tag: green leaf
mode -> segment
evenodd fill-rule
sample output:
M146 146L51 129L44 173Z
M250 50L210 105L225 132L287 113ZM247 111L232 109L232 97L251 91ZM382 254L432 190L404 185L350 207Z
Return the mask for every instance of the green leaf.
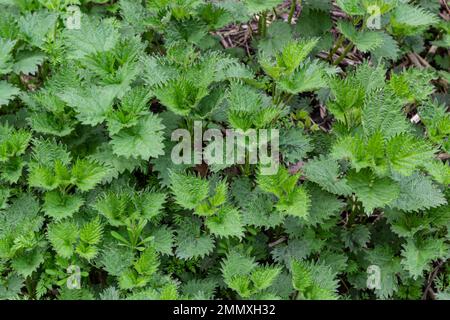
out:
M295 26L295 31L303 37L315 37L319 36L326 37L326 35L332 27L332 20L328 12L319 11L319 10L314 9L312 10L306 10L302 13L301 17L297 22ZM320 47L320 41L319 44Z
M278 64L284 67L288 73L290 73L297 69L300 65L310 54L317 44L319 39L314 37L313 39L298 41L291 41L284 46L280 54L277 55Z
M368 169L364 169L357 173L353 171L348 174L347 178L348 180L348 184L361 202L367 215L371 215L371 214L375 208L383 208L397 199L400 194L400 188L396 182L389 178L379 178Z
M134 267L138 273L139 274L145 276L150 276L155 273L158 269L160 263L159 261L159 257L155 249L151 247L147 247L141 254L138 260L134 263Z
M142 160L138 159L128 158L128 159L122 156L115 155L113 152L112 147L109 143L104 143L97 149L95 153L89 156L88 159L93 161L102 165L106 172L104 178L102 182L110 182L126 172L132 172L136 169L142 167Z
M2 283L0 283L0 298L3 299L16 299L19 295L23 286L24 281L23 277L22 277L15 273L10 273L8 276L3 279Z
M234 208L227 206L222 206L217 212L214 216L207 217L205 224L209 229L211 233L219 237L236 237L241 238L244 232L241 220L241 216L240 211Z
M374 290L378 298L385 299L392 297L395 292L399 289L399 285L398 274L403 270L400 263L400 259L395 253L391 246L385 245L380 245L371 250L367 250L365 259L372 265L378 266L380 269L380 287L375 289ZM365 282L367 281L365 278Z
M280 151L284 158L285 162L291 163L295 163L305 158L307 154L313 150L311 143L311 139L305 134L303 129L299 128L292 128L285 130L281 131L280 138Z
M384 138L390 138L396 135L410 131L410 127L402 110L402 101L394 93L389 90L383 89L373 91L369 96L367 96L363 107L361 119L365 135L369 137L377 132L381 132Z
M143 217L149 220L155 219L162 212L164 203L166 199L167 195L163 193L145 192L139 195L139 206Z
M413 6L408 4L399 4L393 12L391 16L391 23L393 28L394 34L405 35L412 35L419 32L424 28L428 26L438 22L437 16L427 11L422 8Z
M350 160L352 167L358 171L364 168L371 168L378 175L383 176L387 175L389 168L385 153L385 142L382 133L379 131L374 133L371 137L365 139L357 135L353 136L349 135L344 137L337 141L333 147L332 153L332 157L336 159L346 159Z
M433 70L427 69L422 70L414 68L409 68L400 73L391 75L391 79L389 81L389 86L395 93L398 97L402 98L404 103L415 103L428 100L430 95L434 93L435 89L431 81L437 79L437 75Z
M426 142L409 135L402 134L393 137L387 142L386 149L386 154L392 170L397 173L407 176L413 174L418 167L423 166L432 161L434 158L435 149Z
M233 182L231 189L233 195L241 209L242 215L242 220L245 225L252 225L258 227L270 228L281 224L284 220L284 216L274 208L272 196L259 190L252 191L252 186L250 180L244 178L242 179L238 179Z
M13 63L13 59L12 52L17 41L12 41L8 39L4 39L0 37L0 75L9 74L12 70Z
M42 165L46 167L54 167L55 163L58 162L64 165L69 165L72 159L70 152L67 150L67 146L61 143L57 143L53 138L53 140L47 139L33 139L33 158L36 163Z
M356 252L361 249L366 247L370 240L371 235L369 230L366 226L362 225L356 225L356 226L343 230L341 234L342 241L343 241L346 248L347 248L352 252Z
M114 48L119 39L119 33L116 26L116 21L113 19L107 19L99 20L85 16L83 16L81 20L81 29L78 30L74 29L65 29L64 34L65 45L69 48L69 56L75 58L81 58L86 55L101 52L105 52Z
M360 0L337 0L336 3L344 12L350 15L354 15L359 16L364 15L367 13L364 9Z
M177 246L176 252L176 256L181 259L190 259L198 257L204 257L213 251L214 247L214 242L211 236L206 234L201 231L201 221L197 218L185 218L182 223L177 230L176 242Z
M226 283L231 281L234 277L239 276L248 275L257 267L257 263L255 262L253 258L247 256L240 253L236 251L232 251L227 253L226 257L221 263L221 269L224 280Z
M400 49L398 44L396 40L389 34L385 32L380 32L380 34L383 40L382 44L377 48L372 50L371 52L375 59L382 58L388 59L390 60L397 61L400 56Z
M57 95L77 112L77 118L84 124L94 126L104 121L108 112L111 108L117 92L117 88L114 86L99 87L101 86L91 86L87 88L76 87L70 88L65 88L64 92Z
M109 223L113 226L120 226L125 224L124 220L130 213L134 213L135 208L133 208L133 197L132 193L128 191L116 192L110 190L103 195L104 196L99 196L93 206L98 212L107 218Z
M218 283L212 279L195 279L189 280L183 284L182 289L183 294L193 299L213 299Z
M243 85L236 82L232 82L227 94L228 108L227 112L228 120L232 127L238 129L242 129L245 133L248 129L255 128L264 128L280 115L281 110L272 104L271 100L267 96L247 85Z
M367 52L372 51L382 46L384 42L384 38L381 32L375 31L357 31L355 27L349 22L343 21L339 21L338 24L339 31L356 46L359 50L363 52Z
M294 260L293 259L291 263L292 281L293 285L295 289L301 292L305 292L307 289L313 285L313 280L311 274L308 269L308 268L304 263Z
M17 273L25 278L32 275L39 267L44 261L44 254L41 249L36 248L36 249L26 252L25 252L20 255L13 258L11 264L13 268Z
M279 267L266 266L262 267L258 267L254 270L252 272L250 275L250 279L252 282L256 290L260 291L269 288L273 283L281 272L281 268Z
M303 170L308 180L316 183L325 190L332 193L340 195L348 195L351 193L351 189L348 185L346 179L340 177L340 170L338 162L330 158L325 157L321 156L321 157L308 161L303 168Z
M175 172L170 172L171 186L171 190L175 197L177 203L183 207L187 209L193 209L197 207L203 201L208 197L209 191L209 181L195 176L191 175L180 174Z
M173 253L172 249L175 245L175 240L174 231L165 225L160 225L156 228L155 228L153 232L151 233L154 238L153 244L157 252L168 255L173 255Z
M48 226L47 236L54 249L60 256L65 258L69 258L73 255L74 251L74 245L78 238L79 233L77 225L74 223L69 221L65 221L60 223L53 223Z
M450 183L450 167L449 163L436 160L437 161L432 161L425 164L425 168L434 179L438 182L443 185L449 185Z
M101 182L106 173L106 171L102 166L95 162L85 159L78 159L73 166L71 170L71 182L76 185L79 190L84 191L88 191L94 188L97 184Z
M321 225L325 229L325 221L333 217L336 217L344 206L344 202L340 200L334 195L323 190L318 186L314 184L307 184L307 190L311 197L311 206L310 204L308 219L304 222L308 225L314 226Z
M260 39L257 43L257 47L261 54L269 56L273 56L282 48L293 39L291 28L288 24L282 21L277 20L268 26L265 37Z
M80 240L90 245L97 245L101 240L103 232L103 226L100 221L101 220L97 217L83 226L80 231Z
M292 216L299 217L307 219L308 217L309 211L311 204L310 196L307 190L302 187L298 187L286 197L284 197L276 204L276 208L281 212Z
M0 107L8 104L10 100L11 100L20 93L20 90L16 87L12 85L5 81L0 81Z
M31 13L31 11L24 16L21 16L18 22L21 32L25 40L31 44L38 47L43 47L44 43L45 43L47 34L53 29L56 23L58 18L57 14L48 12L49 11L42 10Z
M287 169L281 165L275 175L270 175L258 174L257 179L258 185L263 191L267 192L272 193L281 199L293 192L297 184L299 178L299 174L291 175Z
M129 249L125 247L119 246L112 247L107 247L103 250L100 258L100 262L103 267L105 271L114 276L119 276L128 268L133 264L134 256L133 252Z
M138 87L131 90L125 94L121 101L120 106L116 109L110 111L107 116L108 130L110 135L114 135L120 132L122 129L136 126L141 116L144 116L148 114L148 107L147 105L150 98L150 93L144 87Z
M443 256L448 250L448 246L440 239L428 239L421 241L415 241L412 239L408 239L406 244L403 245L402 254L403 259L401 263L414 279L422 276L424 271L429 271L431 268L431 262L436 259Z
M161 123L161 119L155 114L149 114L149 115L142 117L134 127L121 130L118 134L113 136L111 142L113 148L113 152L117 155L126 157L127 158L133 158L147 160L151 157L157 158L159 156L164 154L163 147L163 139L164 141L163 132L165 126Z
M410 211L415 211L437 207L447 203L446 199L440 190L433 184L431 179L420 174L416 173L408 177L396 176L393 178L400 184L400 197L391 204L392 207L409 212Z
M13 71L18 74L22 73L27 75L30 74L35 74L38 70L39 66L42 65L46 57L46 55L42 53L38 52L28 52L17 55L15 63L13 67Z
M74 195L64 194L58 191L50 191L45 194L43 209L45 212L45 214L53 218L57 221L64 219L62 218L70 217L79 210L84 203L84 199L78 195Z
M31 139L31 133L23 129L16 130L12 127L7 124L9 123L3 124L0 123L0 162L4 162L11 158L19 156L23 154L27 148L29 143Z
M291 267L291 271L293 275L293 282L294 288L296 288L304 299L313 300L337 300L337 292L338 282L335 277L336 277L331 268L321 263L297 261L293 260Z
M293 94L301 93L316 90L327 86L326 73L322 65L315 61L313 62L304 64L291 75L286 78L282 78L279 82L279 87L284 91Z
M199 103L208 93L206 87L199 85L193 81L184 77L182 77L171 81L160 87L155 89L155 94L159 101L170 110L176 114L185 116L189 114L192 110L196 108Z
M0 175L2 179L10 183L15 183L19 180L22 175L23 168L24 168L26 163L19 157L13 157L15 158L10 158L7 162L2 164L3 166L0 170L1 174Z

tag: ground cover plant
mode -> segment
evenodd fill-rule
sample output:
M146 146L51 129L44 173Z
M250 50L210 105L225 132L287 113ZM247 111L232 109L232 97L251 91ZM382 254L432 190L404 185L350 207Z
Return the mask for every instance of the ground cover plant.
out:
M0 299L450 299L449 237L450 225L450 198L448 84L450 77L450 4L445 0L264 0L147 0L0 0ZM279 165L273 174L263 174L262 165L245 157L241 163L214 165L206 161L176 164L171 157L177 142L170 138L176 128L193 133L200 120L203 130L279 129ZM213 140L203 142L199 151L214 148Z

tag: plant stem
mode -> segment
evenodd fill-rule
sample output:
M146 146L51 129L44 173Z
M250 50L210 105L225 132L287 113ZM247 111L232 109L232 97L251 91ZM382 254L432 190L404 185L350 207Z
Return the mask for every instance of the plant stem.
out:
M285 103L286 105L289 104L289 103L292 99L294 96L293 94L288 94L286 98Z
M266 11L262 13L258 22L258 26L261 37L265 37L266 36L267 26L267 11Z
M34 296L34 292L33 287L32 280L30 276L28 276L25 281L25 283L29 297L29 298L33 298Z
M350 214L348 220L347 225L348 223L348 227L349 226L353 225L354 222L357 214L357 211L355 207Z
M258 32L261 36L262 34L262 16L259 16L258 23Z
M344 51L334 63L334 65L338 65L344 60L346 56L350 51L353 47L353 45L354 44L350 43L345 47Z
M344 37L341 33L335 45L330 52L328 57L330 62L331 61L332 61L334 55L341 46L345 38Z
M291 24L292 23L292 19L296 9L297 4L297 0L292 0L291 5L291 6L288 18L288 24Z

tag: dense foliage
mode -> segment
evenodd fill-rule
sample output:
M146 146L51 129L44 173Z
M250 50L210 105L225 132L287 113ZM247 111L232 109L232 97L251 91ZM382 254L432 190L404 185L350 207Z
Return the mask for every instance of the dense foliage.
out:
M450 12L446 0L315 0L293 1L271 0L119 0L0 0L0 299L446 299L450 297L449 236L450 227L449 186L450 118L448 111ZM262 175L259 166L248 162L234 165L176 164L171 161L171 132L179 127L192 131L194 122L201 120L205 129L280 129L280 166L276 175ZM369 266L379 268L379 285L368 288ZM80 28L70 28L72 6L81 8ZM374 5L381 15L374 17Z

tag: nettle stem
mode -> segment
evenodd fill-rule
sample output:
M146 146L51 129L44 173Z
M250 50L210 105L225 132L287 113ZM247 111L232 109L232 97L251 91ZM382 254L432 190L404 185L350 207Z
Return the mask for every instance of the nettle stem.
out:
M330 52L328 57L331 62L333 61L333 57L334 55L341 46L345 39L343 35L341 34L340 34L337 41L335 45Z
M267 11L264 11L260 16L258 23L258 29L261 37L265 37L267 32Z
M288 18L288 24L291 24L292 22L293 16L295 12L297 4L297 0L292 0L291 5L291 6Z
M339 57L334 63L334 65L338 65L344 60L348 53L352 50L354 46L353 43L349 43L345 48L343 52Z

